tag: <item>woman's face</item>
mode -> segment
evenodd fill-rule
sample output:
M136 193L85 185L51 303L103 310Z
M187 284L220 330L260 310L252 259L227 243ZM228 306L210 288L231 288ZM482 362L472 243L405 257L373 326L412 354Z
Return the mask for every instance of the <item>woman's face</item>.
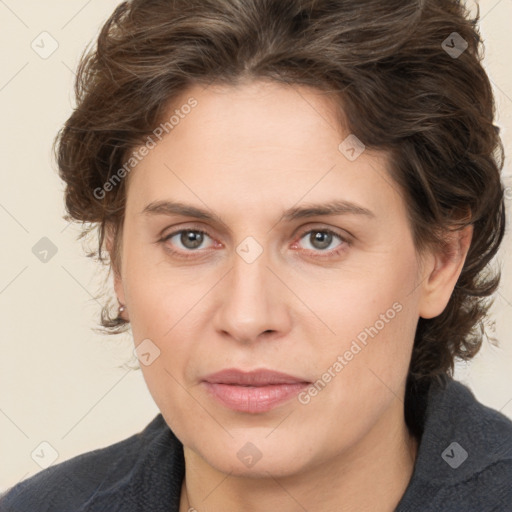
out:
M129 176L120 279L116 278L116 292L127 309L145 380L154 399L169 426L188 450L200 455L208 464L224 473L281 476L294 474L344 455L349 457L383 432L403 427L403 396L417 320L421 312L423 279L400 191L388 173L385 155L360 149L349 135L338 132L326 98L308 88L258 82L236 87L192 87L169 112L169 117L178 109L172 130L142 159ZM265 378L254 386L222 384L223 378L207 377L226 368L246 372L265 369L287 374L296 380L277 379L271 386ZM201 215L173 208L175 203L205 212Z

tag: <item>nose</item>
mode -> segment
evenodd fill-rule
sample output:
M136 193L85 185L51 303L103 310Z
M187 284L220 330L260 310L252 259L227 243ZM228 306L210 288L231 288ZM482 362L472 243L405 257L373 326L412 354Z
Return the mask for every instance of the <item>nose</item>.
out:
M233 266L226 276L222 281L222 286L217 287L217 307L213 320L216 331L241 343L251 343L265 338L280 337L289 332L292 323L289 306L290 295L283 283L276 275L276 270L269 268L269 259L265 251L254 261L248 262L237 254L233 254Z

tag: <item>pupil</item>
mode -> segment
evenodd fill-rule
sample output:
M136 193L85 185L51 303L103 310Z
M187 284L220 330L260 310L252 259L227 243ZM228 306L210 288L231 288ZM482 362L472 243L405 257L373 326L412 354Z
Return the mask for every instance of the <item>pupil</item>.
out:
M203 240L203 233L197 232L189 231L181 234L181 241L185 247L190 248L196 248L200 246Z
M332 236L330 233L320 232L315 232L317 233L312 233L313 238L312 240L313 244L316 248L323 249L327 248L330 244L332 240Z

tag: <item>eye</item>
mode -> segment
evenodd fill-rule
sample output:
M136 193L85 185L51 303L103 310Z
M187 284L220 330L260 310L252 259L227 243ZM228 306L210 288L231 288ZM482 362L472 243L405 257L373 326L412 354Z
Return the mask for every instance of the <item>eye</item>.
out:
M304 240L311 246L305 249L310 250L314 252L322 252L329 255L336 254L345 249L348 244L347 240L339 234L329 229L312 229L302 234L299 240ZM333 247L333 243L337 238L341 243Z
M204 248L206 247L201 247L206 237L210 238L206 232L201 230L193 229L187 229L174 232L166 236L162 240L162 242L170 241L174 246L178 245L178 248L187 252L193 251L197 249ZM178 244L182 244L180 248Z
M220 246L209 236L207 232L200 229L189 228L175 231L163 237L160 242L165 244L167 250L172 254L178 257L190 257L197 256L205 250ZM306 241L306 251L319 254L323 257L335 256L347 249L350 243L345 237L329 229L322 228L308 230L300 236L299 241L293 244L291 248L296 249L302 240ZM210 245L205 245L206 239L210 239ZM340 242L336 245L332 246L336 239Z

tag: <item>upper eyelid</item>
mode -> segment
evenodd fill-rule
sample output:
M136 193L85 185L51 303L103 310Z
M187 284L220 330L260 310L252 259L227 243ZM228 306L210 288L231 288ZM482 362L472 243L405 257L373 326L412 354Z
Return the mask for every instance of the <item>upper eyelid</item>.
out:
M191 227L193 228L183 228L172 231L171 231L167 234L162 235L161 240L165 241L170 239L177 235L182 233L185 232L199 232L206 235L211 239L213 240L213 238L208 231L204 229L195 228Z
M183 231L202 231L208 234L212 231L217 232L218 230L209 226L205 226L201 223L195 223L192 221L191 223L187 223L189 226L179 227L172 227L170 233L175 233ZM350 232L345 229L333 226L317 221L310 221L308 227L304 227L305 232L315 229L322 230L326 230L331 231L338 234L337 231L341 231L351 235ZM161 233L165 232L168 229L166 228L161 231ZM299 231L302 228L298 228L293 231ZM164 236L169 236L167 235L161 235Z
M303 236L308 233L317 231L320 232L328 232L333 234L343 239L348 238L348 236L345 236L337 231L336 229L328 227L310 227L308 228L300 231L298 236L302 237Z

